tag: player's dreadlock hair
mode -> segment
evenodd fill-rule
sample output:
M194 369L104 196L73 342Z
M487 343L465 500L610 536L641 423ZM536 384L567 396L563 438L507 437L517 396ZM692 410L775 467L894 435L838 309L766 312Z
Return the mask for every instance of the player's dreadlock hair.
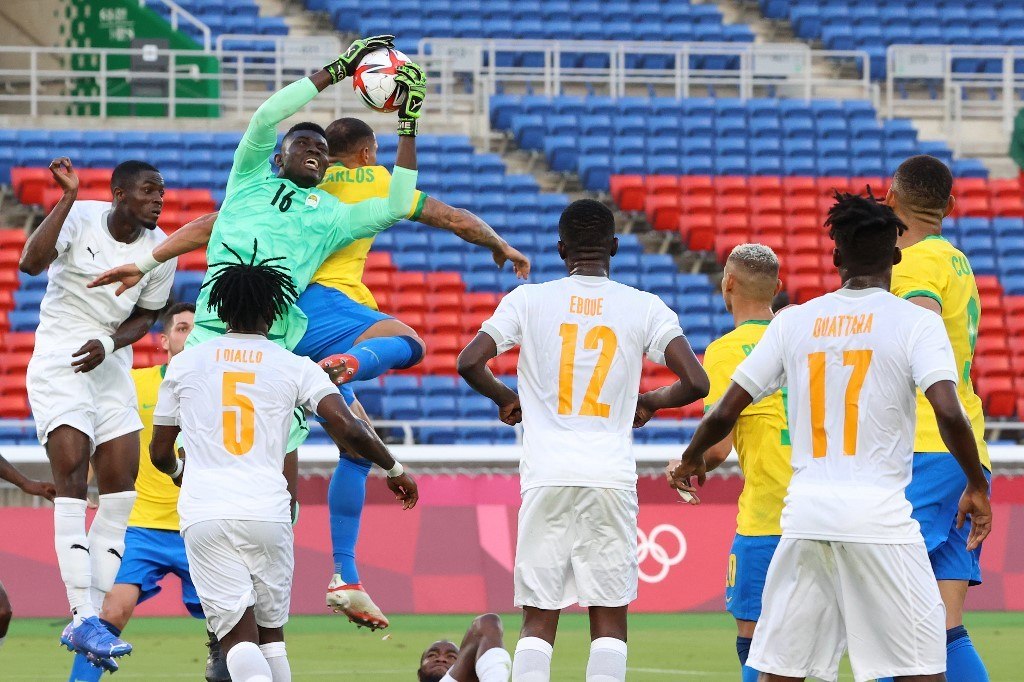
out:
M892 263L892 257L898 236L906 230L906 226L896 215L891 208L879 202L873 195L864 196L835 192L836 203L830 208L825 224L840 254L843 268L851 276L876 273L886 270Z
M364 143L372 143L374 136L373 128L361 119L348 117L335 120L327 127L325 137L328 143L329 153L333 156L342 156L357 151L360 145Z
M285 259L277 256L256 262L257 242L254 238L252 258L247 262L235 251L225 244L223 246L235 256L237 262L219 262L211 264L210 268L221 268L204 286L210 285L209 305L216 310L219 318L233 331L250 332L259 329L262 322L270 327L278 317L284 314L290 305L296 300L298 293L287 269L272 263Z
M591 199L582 199L572 202L562 213L559 220L559 238L570 250L585 249L610 248L615 235L614 226L614 217L610 209L601 202Z
M909 158L900 165L893 177L892 190L906 208L912 211L929 214L942 220L953 188L953 178L949 168L940 160L930 155L917 155Z

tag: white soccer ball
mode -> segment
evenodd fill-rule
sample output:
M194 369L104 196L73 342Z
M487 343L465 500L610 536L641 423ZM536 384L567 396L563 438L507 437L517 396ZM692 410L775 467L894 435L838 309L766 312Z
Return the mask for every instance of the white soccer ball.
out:
M398 68L411 60L403 53L395 49L383 48L366 55L358 65L352 78L353 89L367 107L375 111L387 113L396 111L406 98L406 89L396 82L395 78Z

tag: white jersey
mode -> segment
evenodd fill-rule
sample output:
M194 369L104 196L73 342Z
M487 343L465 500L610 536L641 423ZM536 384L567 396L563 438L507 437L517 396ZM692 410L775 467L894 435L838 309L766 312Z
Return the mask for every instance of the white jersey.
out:
M167 237L158 229L145 229L135 241L129 244L117 241L110 235L106 219L112 207L111 202L95 201L75 201L72 206L56 241L57 258L49 266L47 287L40 309L40 320L35 339L35 353L63 350L77 350L88 340L110 335L127 319L136 306L150 310L158 310L164 307L170 295L176 263L173 259L161 265L144 276L139 284L119 296L115 296L116 285L90 289L85 286L106 270L135 261L148 254Z
M843 289L783 311L774 319L749 357L737 369L732 379L758 400L786 385L794 472L782 516L783 537L894 544L923 541L904 491L911 478L916 412L916 386L923 391L939 380L957 381L954 356L940 316L878 288L859 290Z
M499 353L521 345L518 369L518 385L524 425L524 448L520 469L522 491L541 486L580 486L635 490L636 468L632 447L632 423L636 409L644 355L661 364L667 344L682 334L678 318L658 297L602 277L573 276L546 283L520 286L504 297L491 318L480 329L494 339Z
M314 411L321 399L338 391L324 371L307 358L297 356L259 335L229 333L185 350L171 360L162 383L153 419L154 425L179 425L187 461L178 506L182 530L197 522L218 519L290 522L290 499L282 469L295 408Z

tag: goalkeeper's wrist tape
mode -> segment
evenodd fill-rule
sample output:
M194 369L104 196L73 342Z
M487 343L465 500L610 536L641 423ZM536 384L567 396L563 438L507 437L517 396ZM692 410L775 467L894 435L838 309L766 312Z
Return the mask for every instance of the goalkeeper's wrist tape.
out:
M413 136L417 135L418 129L418 119L400 119L397 130L397 134L400 136Z
M115 343L112 337L108 335L109 336L104 336L97 339L104 349L106 357L110 355L114 352L115 347Z
M402 464L396 460L395 465L390 469L386 472L388 478L395 478L404 475L404 468Z
M151 252L138 260L135 264L138 269L144 274L146 274L162 264L163 263L155 258Z
M184 466L184 460L180 458L176 458L176 463L174 472L170 476L172 479L177 478L182 474Z
M336 84L346 78L346 74L339 59L323 68L328 73L331 78L332 84Z

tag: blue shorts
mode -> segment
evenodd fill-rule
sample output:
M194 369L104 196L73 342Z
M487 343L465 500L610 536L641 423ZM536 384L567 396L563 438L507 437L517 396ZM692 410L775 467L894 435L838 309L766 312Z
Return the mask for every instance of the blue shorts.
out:
M730 553L726 585L726 605L728 612L738 620L755 621L759 619L762 607L762 595L769 566L782 536L747 536L736 534Z
M965 549L971 525L969 518L961 529L956 528L956 518L959 500L967 483L966 477L954 457L948 453L920 452L915 454L913 462L913 476L905 494L913 507L912 517L919 522L936 580L965 580L976 586L982 582L980 564L981 546L970 553ZM986 475L991 481L991 474L986 471Z
M329 356L348 352L353 346L356 339L377 322L394 318L389 315L355 302L344 293L336 289L317 284L310 284L297 300L297 305L308 318L307 330L293 352L318 362ZM354 394L351 387L345 384L340 389L347 402L351 404Z
M125 553L114 583L138 585L141 590L139 604L161 592L159 583L167 574L172 573L180 579L182 587L182 601L191 615L197 618L205 618L200 601L190 576L183 538L178 531L128 527L125 536Z

